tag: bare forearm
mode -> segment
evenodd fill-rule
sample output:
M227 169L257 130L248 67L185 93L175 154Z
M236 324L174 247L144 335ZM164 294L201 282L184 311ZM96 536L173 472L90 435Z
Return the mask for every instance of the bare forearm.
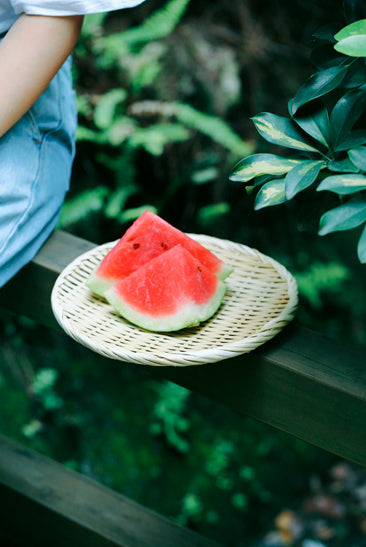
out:
M4 134L33 104L42 93L74 48L80 33L82 22L82 16L62 17L33 16L22 14L0 44L0 137Z

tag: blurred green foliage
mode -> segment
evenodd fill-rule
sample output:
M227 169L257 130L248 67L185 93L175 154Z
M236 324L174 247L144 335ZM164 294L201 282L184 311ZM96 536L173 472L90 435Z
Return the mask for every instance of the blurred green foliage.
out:
M182 101L178 88L183 85L177 72L177 81L171 82L171 88L177 86L177 90L163 87L171 57L170 38L185 13L189 0L170 0L147 16L139 25L121 32L109 30L107 14L87 16L75 55L75 80L78 91L78 108L79 116L77 165L88 166L88 175L77 170L75 177L75 187L62 212L59 227L68 228L83 221L87 222L92 215L99 215L101 221L108 219L117 226L135 219L145 207L159 212L165 209L184 185L202 184L202 172L208 182L218 175L218 166L222 169L222 161L229 163L252 150L253 146L242 139L218 113L200 110L193 105ZM154 193L156 173L141 175L140 162L148 163L155 171L162 154L177 163L169 169L169 184L166 172L161 172L160 193ZM185 150L199 146L202 159L198 162L177 157L176 153L183 145ZM97 78L91 90L87 83L93 77ZM215 212L215 208L211 208L211 217ZM97 239L105 237L103 231Z
M250 119L255 112L274 110L284 117L287 101L309 74L309 38L331 16L342 22L342 0L257 2L224 0L151 0L132 10L87 17L73 61L79 116L78 142L70 192L58 226L97 243L116 240L145 208L150 208L181 229L231 239L253 247L281 261L297 277L301 299L298 315L300 323L351 343L366 345L366 295L364 289L364 268L354 255L355 237L350 231L318 239L315 220L330 204L322 195L310 202L301 193L282 206L253 211L255 196L228 179L233 167L243 155L282 152L259 139ZM326 474L334 457L304 443L231 412L177 386L152 379L145 367L110 364L103 367L78 345L53 332L47 332L24 319L4 318L0 325L0 414L1 432L12 437L174 519L234 547L252 544L271 524L275 515L305 492L311 480Z

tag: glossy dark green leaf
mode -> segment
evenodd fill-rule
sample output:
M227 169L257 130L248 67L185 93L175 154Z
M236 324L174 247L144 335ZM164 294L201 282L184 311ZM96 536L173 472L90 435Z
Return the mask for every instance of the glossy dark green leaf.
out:
M334 37L334 36L339 30L339 25L338 25L334 23L329 23L324 25L319 28L313 33L313 37L314 39L319 41L334 42L336 41Z
M366 176L357 174L344 174L340 175L336 175L330 176L326 178L321 182L317 188L317 191L322 191L327 190L335 193L339 195L347 195L359 192L366 189Z
M366 226L365 226L362 232L358 242L358 246L357 249L358 257L361 263L366 263Z
M256 116L252 119L259 133L269 142L286 147L305 151L318 152L318 150L307 143L301 133L297 129L293 121L287 118L266 112Z
M262 186L257 195L255 200L254 209L258 210L265 207L277 205L282 203L286 201L284 178L280 179L276 179L268 182Z
M288 200L293 198L299 192L307 188L316 180L321 168L325 165L325 161L319 161L303 160L301 164L293 168L285 177L285 189L286 197Z
M341 40L334 45L334 49L339 52L352 57L366 57L366 34L350 36Z
M361 146L350 150L348 150L348 155L353 164L363 171L366 171L366 148L365 146Z
M233 181L247 182L256 177L263 175L269 174L274 176L284 174L286 173L300 162L300 160L290 159L276 155L262 153L264 154L255 154L247 157L238 162L229 178Z
M330 122L328 112L326 108L324 107L315 112L310 116L305 117L297 116L293 116L293 120L300 126L302 130L321 143L326 147L328 147L330 143ZM292 109L292 105L293 99L289 101L289 109L291 114Z
M344 64L345 60L344 55L340 54L334 50L333 44L329 43L322 43L313 49L310 55L310 60L312 65L318 70L323 70L337 65Z
M336 88L342 81L346 75L348 68L348 64L339 64L323 70L320 70L312 75L300 88L293 100L292 105L292 115L294 115L299 108L305 104L328 93Z
M356 201L341 205L334 209L328 211L321 216L318 234L322 236L332 232L352 229L362 224L366 221L366 201Z
M344 138L341 141L335 148L336 152L344 151L361 146L362 145L366 144L366 130L353 130Z
M252 184L253 188L261 185L273 179L273 175L269 174L267 175L261 175L255 178L255 180L253 180L251 184Z
M363 85L366 81L366 67L362 59L357 59L353 65L350 68L345 78L342 83L342 87L346 89L351 89L359 87Z
M364 110L366 102L366 92L364 86L363 88L348 91L339 99L333 108L330 117L330 129L333 148L337 149L338 145L346 137L353 126L362 114Z
M327 168L331 171L335 172L350 173L355 173L359 172L358 166L357 168L348 157L341 160L333 160L329 162L328 161Z

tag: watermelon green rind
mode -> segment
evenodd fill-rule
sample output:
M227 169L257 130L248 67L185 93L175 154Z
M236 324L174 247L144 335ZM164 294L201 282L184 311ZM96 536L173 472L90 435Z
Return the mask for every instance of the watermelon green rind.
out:
M104 298L105 293L118 282L118 279L110 279L99 276L97 272L97 267L90 276L85 285L94 293Z
M223 262L220 268L216 274L219 279L223 281L233 272L233 268L227 264Z
M146 315L140 312L119 298L114 286L106 292L105 296L108 301L120 315L132 323L146 330L157 332L171 332L180 330L184 328L197 326L214 315L220 306L225 295L226 290L226 286L224 282L218 281L217 289L213 297L205 305L198 305L192 302L188 303L181 308L177 314L167 316L158 318Z

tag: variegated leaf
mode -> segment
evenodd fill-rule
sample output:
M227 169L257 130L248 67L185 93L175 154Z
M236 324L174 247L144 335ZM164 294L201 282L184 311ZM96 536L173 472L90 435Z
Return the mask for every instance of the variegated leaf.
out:
M359 259L361 263L366 263L366 226L365 226L359 239L358 244L357 251Z
M305 160L295 167L286 175L285 180L286 197L288 200L293 198L296 194L310 186L316 179L321 168L326 165L324 161L317 161Z
M326 178L321 182L317 188L317 191L322 191L327 190L335 193L341 195L347 195L355 193L366 189L366 176L358 174L344 174L338 175L330 176Z
M342 160L332 160L327 164L327 168L331 171L335 172L348 173L356 173L360 170L359 169L348 157Z
M264 184L261 188L256 197L254 206L255 210L258 210L265 207L280 204L286 201L284 178L281 179L275 179Z
M290 159L272 154L255 154L247 157L238 162L229 178L233 181L247 182L256 177L269 174L274 176L277 175L281 175L286 173L300 162L302 160Z
M315 148L308 144L296 127L293 121L284 117L265 112L254 117L252 119L258 131L268 142L290 148L312 152L320 152Z

